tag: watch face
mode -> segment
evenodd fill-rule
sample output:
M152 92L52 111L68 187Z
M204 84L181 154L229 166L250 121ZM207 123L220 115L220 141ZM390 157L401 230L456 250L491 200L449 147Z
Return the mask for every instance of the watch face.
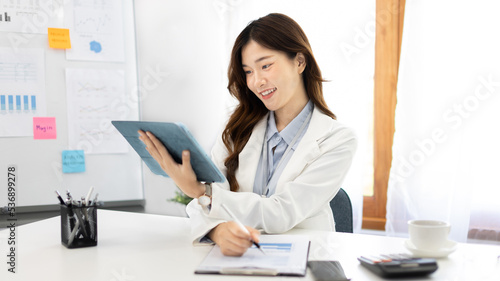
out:
M198 198L198 203L203 206L206 207L211 204L211 201L210 197L206 196L207 195L203 195Z

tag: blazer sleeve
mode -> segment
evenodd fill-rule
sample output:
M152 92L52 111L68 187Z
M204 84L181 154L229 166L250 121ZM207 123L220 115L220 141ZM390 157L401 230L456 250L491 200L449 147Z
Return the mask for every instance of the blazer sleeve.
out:
M198 203L198 199L195 198L187 205L186 210L191 222L191 233L194 244L198 244L207 234L212 229L219 224L230 220L230 218L223 218L211 216L209 215L209 211L202 208ZM227 176L227 169L224 164L224 161L228 154L228 152L221 138L218 139L212 150L211 155L212 161L225 177ZM230 192L229 182L226 181L222 183L212 183L212 189L223 190Z
M233 192L229 191L228 185L214 185L213 190L212 208L209 212L203 212L199 205L191 202L188 208L188 213L193 221L193 234L196 242L219 223L230 220L221 207L222 202L246 225L253 227L267 233L284 233L308 218L313 216L326 206L338 191L350 167L357 145L356 138L351 129L341 126L335 126L321 138L314 141L306 150L317 151L305 164L297 163L304 159L294 157L297 150L287 165L303 165L303 169L284 180L280 178L275 194L268 198L264 198L257 194L250 192Z

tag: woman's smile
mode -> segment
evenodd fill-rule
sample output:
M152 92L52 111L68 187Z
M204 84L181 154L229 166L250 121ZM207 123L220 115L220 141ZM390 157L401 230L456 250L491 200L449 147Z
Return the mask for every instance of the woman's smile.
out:
M275 86L274 88L268 89L259 93L262 97L264 99L270 99L276 91L277 89Z

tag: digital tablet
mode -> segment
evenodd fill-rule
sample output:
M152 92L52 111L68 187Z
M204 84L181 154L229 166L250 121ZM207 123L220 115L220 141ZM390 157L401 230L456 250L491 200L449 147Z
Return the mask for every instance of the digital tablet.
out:
M152 132L164 145L170 154L177 163L182 163L182 150L189 150L191 157L191 164L198 181L210 183L213 182L224 182L225 178L201 147L186 127L182 123L159 122L135 121L112 121L112 123L139 155L150 169L153 173L167 177L169 176L164 172L159 164L148 152L144 143L139 138L139 130Z

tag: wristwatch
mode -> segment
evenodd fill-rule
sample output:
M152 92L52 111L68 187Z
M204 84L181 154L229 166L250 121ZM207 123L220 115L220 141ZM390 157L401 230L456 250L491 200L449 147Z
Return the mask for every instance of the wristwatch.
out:
M211 205L212 199L212 187L211 183L205 183L205 193L201 196L198 198L198 202L201 206L205 207L209 207Z

